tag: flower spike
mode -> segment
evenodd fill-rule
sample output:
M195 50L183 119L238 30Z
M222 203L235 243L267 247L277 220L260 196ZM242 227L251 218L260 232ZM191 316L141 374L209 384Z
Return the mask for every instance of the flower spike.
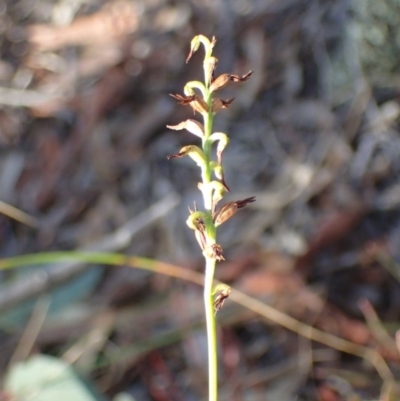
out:
M215 330L215 315L220 309L229 295L231 289L227 286L220 287L215 292L213 283L216 263L224 260L223 249L217 241L217 227L222 224L235 214L238 210L255 201L255 197L251 197L226 204L216 211L218 204L229 190L224 177L224 167L222 161L222 155L229 142L229 138L225 133L219 132L213 133L213 126L215 115L220 111L230 106L234 98L223 100L214 96L215 92L224 88L231 83L238 83L247 81L251 77L253 70L243 75L227 74L215 75L218 59L211 54L216 41L214 36L211 40L202 35L197 35L191 41L189 54L186 60L187 63L202 44L205 51L203 62L204 81L190 81L184 86L183 95L177 94L171 94L180 104L190 106L194 112L200 112L202 119L202 123L194 119L189 119L176 125L170 125L166 127L175 130L181 130L185 129L201 139L201 148L195 145L187 145L180 149L179 153L169 156L168 159L190 156L201 169L201 180L197 185L203 196L204 205L203 212L194 205L194 210L189 209L189 214L186 223L193 231L206 262L205 267L204 298L206 314L207 328L209 371L209 401L218 401L217 387L217 344ZM215 150L213 142L217 142Z

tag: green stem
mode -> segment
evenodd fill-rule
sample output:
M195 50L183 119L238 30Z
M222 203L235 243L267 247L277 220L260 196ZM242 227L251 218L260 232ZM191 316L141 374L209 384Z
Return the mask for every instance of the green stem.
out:
M209 138L212 133L213 119L213 115L210 111L204 118L204 136L202 144L204 154L206 159L206 163L205 170L203 176L203 192L204 206L207 211L210 212L212 208L212 194L210 189L208 185L211 181L212 172L211 165L211 148L212 144Z
M217 401L218 397L218 379L217 346L216 321L214 311L213 289L214 275L216 262L215 259L206 257L204 292L204 304L205 308L208 350L208 362L209 384L209 401ZM212 176L211 159L211 148L212 144L209 138L212 133L214 116L211 109L212 103L212 96L207 87L205 100L210 110L204 117L204 130L203 149L206 159L206 166L203 176L203 192L204 204L208 217L205 222L207 235L210 243L216 243L216 229L212 217L212 191L208 185L211 181Z
M215 267L215 259L206 258L205 284L204 289L204 299L206 320L208 349L208 362L209 384L209 401L217 401L218 396L218 383L217 360L217 346L216 325L216 321L214 313L213 298L213 282Z

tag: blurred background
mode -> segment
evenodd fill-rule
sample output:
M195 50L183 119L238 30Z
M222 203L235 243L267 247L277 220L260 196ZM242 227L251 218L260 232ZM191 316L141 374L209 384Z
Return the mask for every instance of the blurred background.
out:
M190 272L203 272L202 254L185 223L188 206L201 205L198 168L188 159L166 160L166 156L197 140L188 133L165 128L193 116L191 109L177 105L169 93L182 93L185 82L202 78L203 48L185 65L191 39L197 34L218 38L214 53L219 60L217 73L243 74L253 68L252 80L222 90L222 98L236 97L231 107L217 115L214 130L228 133L232 141L224 154L226 180L231 190L227 202L255 195L258 200L221 227L218 234L227 261L218 264L217 278L271 307L263 315L228 298L218 315L220 351L220 400L388 401L400 399L396 378L400 370L398 330L400 314L400 149L399 124L400 106L400 3L396 0L17 0L0 0L0 258L48 251L87 250L142 256L184 267ZM108 400L123 401L204 400L207 396L206 342L201 287L183 280L134 268L72 263L28 266L0 272L0 344L1 400ZM61 387L56 378L60 371L69 372Z

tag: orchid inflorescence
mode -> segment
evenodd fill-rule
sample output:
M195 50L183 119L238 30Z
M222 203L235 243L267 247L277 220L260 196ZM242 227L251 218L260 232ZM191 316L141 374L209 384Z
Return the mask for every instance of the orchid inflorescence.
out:
M202 35L196 35L191 42L191 48L186 63L199 48L201 44L205 47L205 55L203 64L204 72L204 83L197 81L189 81L184 88L184 95L176 94L171 94L180 104L192 106L194 113L199 112L203 119L203 124L194 119L189 119L176 125L167 127L174 130L181 130L185 129L202 140L202 148L195 145L187 145L181 148L178 153L168 156L168 159L190 156L201 169L202 182L198 186L203 195L205 211L199 211L195 205L194 210L189 209L190 214L186 224L195 231L195 236L206 259L213 259L217 261L224 260L222 246L216 243L216 228L234 215L236 211L255 201L255 196L233 202L228 203L217 209L217 204L229 190L224 177L224 170L222 162L222 154L230 139L224 132L212 132L214 116L224 108L228 108L233 101L233 98L224 100L214 96L216 92L224 88L231 83L235 83L247 81L251 77L253 70L241 76L233 74L225 73L215 77L215 71L218 60L211 54L216 41L214 37L210 40ZM217 142L216 153L216 160L212 160L211 155L212 145Z
M170 159L188 156L200 167L202 180L198 183L198 187L202 193L204 202L204 211L199 211L195 203L193 210L189 209L189 216L186 223L193 231L206 260L204 290L204 299L207 328L209 371L209 401L218 401L217 380L217 348L215 314L219 311L232 290L226 284L218 284L215 288L213 283L216 262L224 260L222 246L216 242L217 228L233 216L238 210L255 201L254 195L245 199L227 203L218 208L218 204L224 196L230 190L224 177L224 170L222 160L222 155L229 141L228 135L221 132L213 132L213 120L215 115L223 109L228 108L234 100L233 98L224 100L214 96L217 91L222 89L231 83L245 82L251 77L253 70L241 76L227 73L215 77L215 71L218 60L211 54L216 41L214 37L210 40L202 35L196 35L191 42L191 48L186 63L202 44L205 50L203 65L204 73L204 83L197 81L189 81L184 88L184 94L171 94L180 104L191 106L194 113L201 113L203 124L194 119L189 119L176 125L167 127L174 130L181 130L185 129L201 139L202 147L194 145L187 145L181 148L179 152L168 157ZM211 157L213 143L217 143L215 159Z

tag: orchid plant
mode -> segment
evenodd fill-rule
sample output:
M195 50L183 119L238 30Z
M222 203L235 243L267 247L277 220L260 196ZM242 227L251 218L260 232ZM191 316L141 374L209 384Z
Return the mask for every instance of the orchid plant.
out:
M198 188L202 192L204 204L204 210L199 210L195 204L193 210L189 209L189 216L186 222L189 228L193 230L205 259L205 271L204 298L208 345L209 385L209 401L216 401L218 397L217 388L217 347L215 314L222 306L225 300L229 296L230 288L226 285L214 286L214 275L216 264L224 259L222 246L217 243L217 228L233 216L238 210L255 201L255 197L250 197L245 199L227 203L220 207L217 206L226 193L230 191L224 177L224 170L222 160L222 155L229 141L228 135L221 132L213 132L213 124L215 115L223 109L228 108L234 99L223 100L215 96L216 92L230 84L247 81L254 71L250 71L242 76L226 73L214 77L218 59L211 54L216 41L214 37L210 40L202 35L197 35L192 39L190 52L187 58L186 63L190 60L193 54L203 45L205 52L203 64L204 74L204 83L199 81L189 81L184 88L184 95L176 94L171 94L180 104L189 106L202 117L202 123L194 119L189 119L177 125L167 127L174 130L181 130L185 129L201 139L201 147L194 145L183 146L177 154L169 155L168 159L178 158L188 156L201 168L201 180L198 184ZM213 143L217 144L214 158L212 157Z

